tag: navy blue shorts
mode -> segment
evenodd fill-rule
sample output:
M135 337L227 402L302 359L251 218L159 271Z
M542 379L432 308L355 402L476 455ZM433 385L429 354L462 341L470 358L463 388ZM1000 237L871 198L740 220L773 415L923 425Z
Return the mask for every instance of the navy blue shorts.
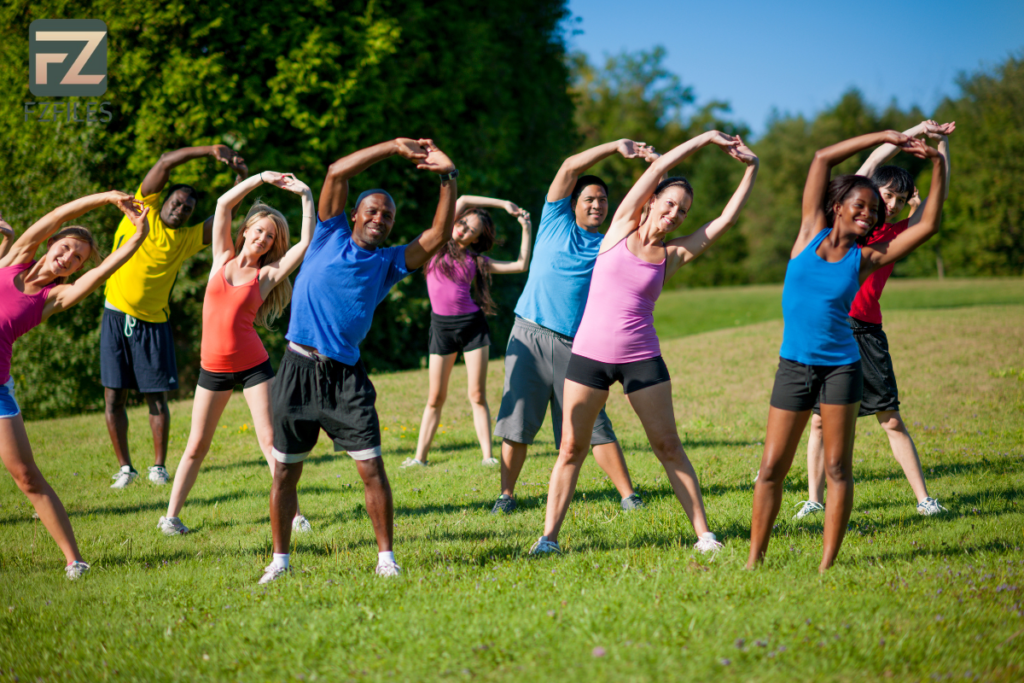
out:
M144 393L160 393L178 389L178 374L170 322L150 323L139 320L122 312L104 308L100 340L101 362L101 383L104 387L114 389L134 389Z

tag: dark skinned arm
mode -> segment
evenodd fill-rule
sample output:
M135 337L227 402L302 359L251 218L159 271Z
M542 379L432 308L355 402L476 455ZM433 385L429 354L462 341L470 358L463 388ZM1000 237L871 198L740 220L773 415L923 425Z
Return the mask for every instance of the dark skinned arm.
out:
M339 215L344 212L349 190L349 179L357 175L373 165L396 154L417 163L428 158L423 144L426 140L414 140L410 138L395 138L358 151L341 158L330 165L320 195L318 209L319 221L326 221Z

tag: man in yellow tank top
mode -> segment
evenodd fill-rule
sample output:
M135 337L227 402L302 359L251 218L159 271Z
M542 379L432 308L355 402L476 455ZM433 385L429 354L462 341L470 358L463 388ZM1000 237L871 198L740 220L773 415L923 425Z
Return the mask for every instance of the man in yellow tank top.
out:
M169 318L169 297L182 263L211 243L213 218L188 226L199 193L191 186L178 184L170 186L161 205L161 195L172 169L192 159L209 156L231 167L238 175L236 182L248 175L244 160L225 144L181 149L163 154L147 174L134 196L149 208L150 234L136 254L106 282L106 300L101 331L101 382L105 388L106 423L120 468L112 488L122 489L139 475L132 465L127 442L128 420L125 408L129 390L138 390L148 401L156 464L148 469L150 482L162 485L169 481L164 464L168 443L170 419L166 393L178 388L177 369ZM115 249L133 234L135 229L130 221L122 220L115 235Z

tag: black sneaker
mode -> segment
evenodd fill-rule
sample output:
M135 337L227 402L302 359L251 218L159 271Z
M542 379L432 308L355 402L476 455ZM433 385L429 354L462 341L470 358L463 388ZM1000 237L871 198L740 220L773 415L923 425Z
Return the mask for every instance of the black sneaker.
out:
M506 494L502 494L497 500L492 509L490 514L497 514L501 513L510 514L515 510L516 506L515 500Z
M645 508L645 503L638 494L634 492L633 494L621 500L621 506L624 511L629 511L641 509Z

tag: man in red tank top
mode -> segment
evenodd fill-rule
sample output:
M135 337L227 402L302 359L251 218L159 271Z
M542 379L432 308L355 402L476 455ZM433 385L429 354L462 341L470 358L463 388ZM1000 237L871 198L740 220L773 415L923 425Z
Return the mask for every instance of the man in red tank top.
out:
M863 396L859 416L874 415L886 433L895 459L900 464L918 501L917 512L928 517L946 511L928 492L916 448L899 411L898 389L885 334L882 330L882 318L879 300L885 285L893 270L893 264L874 272L862 285L849 312L850 323L861 352L864 381ZM857 175L871 176L879 188L887 209L887 222L871 235L867 244L891 240L921 219L924 202L919 198L911 175L901 167L881 165L895 156L899 149L887 144L879 147L858 170ZM809 499L803 502L795 520L824 510L823 500L825 479L823 446L820 413L816 404L812 418L808 444L808 477ZM940 124L927 120L904 132L911 136L925 135L938 140L938 150L946 158L947 180L944 190L948 197L949 158L948 135L955 127L955 123ZM906 205L911 207L910 216L897 222L888 222L897 218Z

